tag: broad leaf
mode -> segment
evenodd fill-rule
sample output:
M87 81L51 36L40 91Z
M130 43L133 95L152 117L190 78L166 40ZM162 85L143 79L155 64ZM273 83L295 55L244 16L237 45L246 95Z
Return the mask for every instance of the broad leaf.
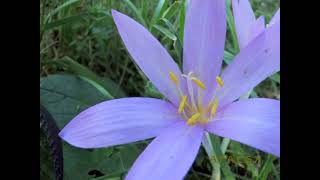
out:
M127 145L109 148L103 148L91 150L73 147L66 143L63 144L64 168L64 179L69 180L86 180L92 178L101 176L110 177L121 177L126 173L142 150L137 144ZM49 75L51 76L40 78L40 100L42 105L45 106L55 119L59 128L63 128L70 120L83 110L102 101L107 100L104 95L89 83L75 76L67 75Z

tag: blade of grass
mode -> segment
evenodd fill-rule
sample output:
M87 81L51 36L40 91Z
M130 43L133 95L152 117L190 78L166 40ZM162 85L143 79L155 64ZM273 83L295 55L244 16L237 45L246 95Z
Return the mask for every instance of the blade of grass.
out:
M227 14L227 22L231 36L233 45L233 47L236 53L238 53L240 51L237 38L236 31L235 27L234 20L232 13L231 6L231 0L227 0L226 2Z
M55 9L49 13L47 17L49 18L53 16L63 9L81 0L70 0L66 2L59 6Z
M177 61L179 65L180 68L182 65L183 48L181 41L179 37L178 33L171 22L167 19L165 18L161 18L161 21L163 21L167 27L168 27L170 31L174 33L174 34L177 38L177 39L174 43L174 49L178 57L178 60Z
M187 2L186 0L183 0L182 4L181 2L180 12L179 23L179 27L178 31L179 29L178 35L180 36L178 36L181 41L181 44L183 44L184 32L185 17L186 13Z
M224 155L226 151L230 142L230 139L226 138L223 138L221 145L221 151Z
M58 13L59 12L63 9L79 1L80 0L70 0L66 2L59 6L48 14L45 18L42 24L42 26L40 32L40 42L41 42L43 35L44 34L46 25L50 22L51 17Z
M152 31L153 26L154 26L162 15L165 10L166 5L167 7L168 1L166 0L159 0L158 4L152 18L150 22L149 31Z
M213 167L212 178L212 179L217 180L221 179L221 172L223 173L224 177L224 179L230 180L234 180L235 178L234 174L232 173L227 160L222 152L220 148L220 141L219 137L213 135L208 133L206 133L202 144L204 147L209 157L211 163Z
M162 18L170 19L178 13L180 8L179 7L181 3L181 1L176 1L167 9L166 9L162 16Z
M280 74L278 73L276 73L271 76L270 77L272 80L280 84Z
M267 179L269 174L272 170L273 161L276 159L273 155L269 154L268 154L267 158L261 170L257 179L258 180L265 180Z
M113 98L113 96L103 87L99 84L92 80L83 76L79 75L79 77L87 82L93 86L99 91L101 92L99 93L102 93L105 97L109 98Z
M123 0L134 13L136 17L137 17L139 22L142 23L143 26L146 27L147 27L147 25L144 19L145 18L143 18L141 13L133 3L129 0Z
M67 17L51 22L46 24L44 28L45 31L49 30L56 27L63 25L69 23L67 24L73 23L79 21L84 17L89 15L89 13L85 12L83 13L81 13Z
M171 31L159 25L155 25L153 26L167 37L172 40L175 41L177 40L177 37L171 32L169 32Z
M224 61L226 64L230 64L231 62L234 57L234 55L227 51L224 51Z
M277 170L274 164L272 164L272 168L273 174L274 174L276 179L279 180L280 180L279 172Z

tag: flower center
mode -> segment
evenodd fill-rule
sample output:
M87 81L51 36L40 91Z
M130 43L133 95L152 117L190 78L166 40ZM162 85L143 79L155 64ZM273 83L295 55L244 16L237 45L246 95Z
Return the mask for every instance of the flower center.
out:
M191 72L186 75L185 74L181 75L186 79L187 88L188 90L187 94L184 94L181 89L179 80L173 72L170 72L169 75L170 78L176 86L178 90L180 98L180 103L178 109L178 113L185 119L187 124L191 126L198 124L204 125L208 123L216 114L218 106L218 99L214 94L211 98L209 105L204 105L202 101L204 92L207 90L206 86L199 78L195 77L193 73ZM218 91L224 84L224 82L220 76L216 76L216 82L218 85Z

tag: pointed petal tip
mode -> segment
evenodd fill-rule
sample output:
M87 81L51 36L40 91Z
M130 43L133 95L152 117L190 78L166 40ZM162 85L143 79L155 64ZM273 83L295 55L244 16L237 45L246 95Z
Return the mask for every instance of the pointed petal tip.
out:
M83 111L70 121L59 133L60 138L69 143L70 145L81 148L94 148L107 147L134 142L154 137L165 128L180 118L175 109L169 102L158 99L148 98L123 98L102 102Z
M121 14L121 13L114 9L111 9L111 14L115 22L116 21L117 21L118 16Z
M65 128L61 130L58 135L60 138L69 144L75 147L79 148L83 148L84 149L88 147L83 146L80 141L78 141L74 140L71 136L70 137L68 132Z
M67 141L68 137L67 133L64 127L59 133L58 136L62 139L66 141Z
M113 9L111 9L111 13L113 17L114 16L118 13L119 13L117 10Z

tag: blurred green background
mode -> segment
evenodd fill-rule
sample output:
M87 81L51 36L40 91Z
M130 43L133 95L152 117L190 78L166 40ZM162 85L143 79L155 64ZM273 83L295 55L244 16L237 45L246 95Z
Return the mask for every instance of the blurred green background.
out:
M110 13L110 9L115 9L128 15L142 24L151 31L154 36L162 43L177 62L181 64L181 39L183 39L183 22L185 11L185 0L176 1L172 0L71 0L67 1L59 0L40 0L40 100L53 116L60 129L81 111L97 103L108 99L132 96L162 97L132 61L119 36ZM64 179L74 179L78 180L85 179L122 179L136 158L150 140L133 144L92 150L85 150L72 147L65 143L63 148L64 154ZM219 160L222 179L280 179L280 159L236 142L231 141L225 154L226 158ZM212 161L202 148L186 179L210 179L212 172ZM252 91L250 97L264 97L280 99L280 73L277 73L263 82ZM276 0L250 0L257 17L263 15L267 23L280 6L280 2ZM41 179L52 179L52 170L50 156L41 156L40 161L40 173ZM228 27L225 56L225 63L229 62L237 51L231 36L230 28ZM221 143L221 138L212 136L212 140L219 144ZM40 141L40 146L44 149L48 148ZM226 7L230 10L230 6Z

